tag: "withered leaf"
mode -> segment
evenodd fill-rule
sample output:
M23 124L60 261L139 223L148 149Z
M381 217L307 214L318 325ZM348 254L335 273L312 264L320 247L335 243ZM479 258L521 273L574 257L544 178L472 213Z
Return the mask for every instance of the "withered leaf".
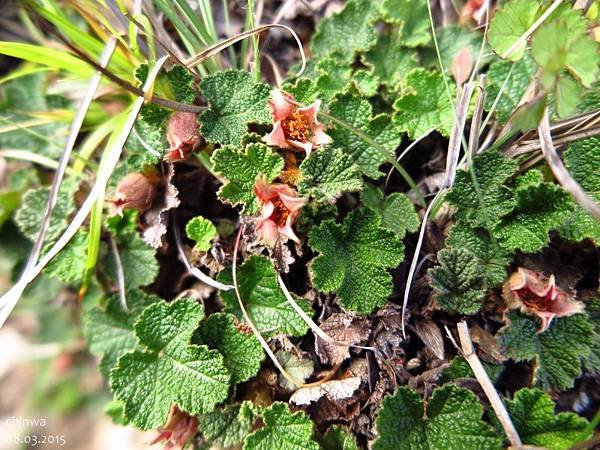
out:
M326 341L316 336L315 343L315 350L322 363L334 365L342 362L350 356L349 351L349 346L363 342L369 337L369 329L367 323L367 319L350 313L335 313L320 324L321 329L329 336L336 341L347 343L348 346L337 345Z
M439 327L431 320L424 319L416 321L413 328L415 332L428 349L432 352L434 356L440 360L443 360L445 356L443 337Z
M144 216L146 222L149 226L143 233L143 239L149 245L155 248L161 247L162 239L167 230L166 224L167 222L168 211L179 206L180 202L178 197L179 193L178 189L171 183L174 175L174 168L173 164L168 164L167 174L162 178L160 191L163 193L160 197L158 196L152 208L148 210Z
M351 377L341 380L335 380L327 381L316 386L308 387L303 387L297 390L290 398L290 402L299 405L307 405L318 400L324 396L334 402L351 397L361 384L361 377Z

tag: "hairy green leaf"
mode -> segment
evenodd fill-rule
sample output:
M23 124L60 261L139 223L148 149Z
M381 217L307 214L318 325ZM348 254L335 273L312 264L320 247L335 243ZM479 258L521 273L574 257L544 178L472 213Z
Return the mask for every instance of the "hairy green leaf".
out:
M372 73L380 79L382 83L392 88L402 81L408 72L417 67L417 56L415 51L405 47L406 43L401 37L395 34L381 34L378 39L376 45L362 56L363 62L371 68ZM409 1L401 0L405 3L412 3ZM427 20L427 30L430 28ZM429 30L426 35L429 36Z
M243 264L238 268L237 279L241 298L250 317L260 332L270 334L284 333L294 336L304 335L308 329L307 325L294 310L283 294L277 282L275 270L271 261L263 256L253 255L245 260ZM220 295L223 300L226 311L233 313L242 321L243 315L239 307L235 292L231 291L220 291ZM228 270L219 274L218 280L227 284L233 284L232 272ZM310 316L312 313L312 309L305 300L295 297L295 299Z
M490 24L490 28L488 34L488 40L493 49L497 54L501 55L508 51L517 41L533 24L537 18L540 8L539 3L535 0L511 0L504 5L504 7L495 14ZM523 55L528 41L523 40L507 58L514 61L520 59Z
M204 317L203 308L193 300L181 299L172 303L158 302L145 309L135 324L135 333L144 350L136 350L120 357L115 368L111 371L110 385L116 397L125 403L125 415L133 424L142 429L156 428L165 424L171 406L174 402L182 410L194 415L213 411L216 405L228 397L230 376L219 353L204 346L190 345L189 341L200 320Z
M212 349L218 350L223 356L225 365L232 374L232 383L236 384L250 379L257 374L264 356L262 347L250 329L244 329L233 315L224 313L216 313L209 316L207 320L201 325L198 334L201 343Z
M394 124L402 131L406 131L411 139L418 137L433 129L447 136L451 130L454 116L452 104L445 87L442 74L438 72L429 72L421 68L410 71L401 85L401 93L393 105L395 112L392 119ZM450 85L450 95L454 96L454 86Z
M350 93L336 97L329 107L332 116L347 123L353 128L366 135L387 150L389 157L393 157L393 152L401 141L401 133L392 126L389 116L385 114L380 114L374 117L372 115L372 108L369 102ZM339 148L352 157L366 175L372 178L379 178L382 174L378 167L387 160L386 156L377 148L367 142L355 132L339 125L336 125L328 131L333 140L332 147Z
M211 413L201 415L199 418L199 430L203 435L207 442L214 446L221 448L231 448L238 447L252 430L253 425L256 419L254 409L250 402L244 402L239 404L228 405Z
M312 38L311 49L316 58L319 59L334 53L349 63L357 51L364 51L371 47L375 42L377 34L373 25L379 14L378 3L366 0L349 0L341 11L319 21L316 31Z
M283 450L318 450L319 446L312 438L312 421L301 411L291 413L287 404L279 402L275 402L268 408L264 411L263 416L264 427L257 430L245 438L243 450L270 450L274 449Z
M549 395L540 389L523 388L516 392L513 400L505 400L506 407L513 422L524 444L545 448L549 450L567 450L581 440L591 437L591 432L587 436L582 434L588 424L587 420L573 413L564 413L554 414L555 406Z
M480 154L473 159L472 172L468 170L457 171L455 182L452 189L446 196L446 200L457 208L456 217L474 226L487 227L492 225L502 216L509 213L513 209L515 201L509 188L503 185L518 167L515 161L503 157L498 151L489 150Z
M332 202L345 192L359 191L363 185L360 169L354 162L352 157L344 153L339 149L324 148L312 153L310 157L304 160L300 166L302 177L298 185L298 191L300 195L306 197L310 196L319 202Z
M399 239L391 232L382 228L380 219L374 211L366 208L360 208L349 213L342 224L337 224L332 221L325 221L311 230L309 236L309 246L320 253L310 264L309 271L315 287L326 292L336 292L341 303L344 308L366 314L370 313L375 309L384 305L393 288L392 279L386 269L395 268L404 258L404 248Z
M260 205L253 190L255 184L259 177L264 177L267 181L271 181L279 175L284 166L283 159L264 144L250 143L243 151L232 145L226 145L215 152L212 157L214 164L214 171L224 177L228 181L219 190L218 194L221 199L233 205L243 204L244 208L243 212L249 215L257 213Z
M100 368L104 376L108 378L110 370L114 367L119 357L129 351L136 349L138 345L133 329L134 323L143 310L148 306L160 300L158 296L148 295L139 290L131 290L126 293L128 311L123 310L118 294L108 297L103 308L95 307L85 310L83 317L83 328L91 354L102 355Z
M238 70L229 70L218 72L203 79L200 85L201 91L210 103L210 109L202 113L199 118L202 135L208 142L224 144L239 144L242 138L247 132L249 123L268 124L272 121L271 113L268 107L268 102L270 90L267 85L255 83L250 73Z
M448 385L435 389L426 407L418 394L406 386L399 387L393 396L384 397L376 422L378 437L372 446L373 450L387 450L391 449L406 450L456 450L503 449L502 441L488 424L482 421L483 409L478 399L471 391L452 385Z
M382 227L394 232L399 239L403 239L407 232L412 233L418 231L420 224L420 219L416 212L413 204L407 196L398 192L393 193L384 198L381 190L369 184L361 193L361 199L364 205L376 212L380 216Z
M431 36L427 5L426 0L384 0L382 10L385 20L391 22L396 23L400 25L399 40L404 46L411 47L415 47L429 43Z
M537 368L535 375L538 385L547 388L564 390L573 386L574 380L581 374L581 358L590 354L592 342L592 326L584 314L578 314L554 319L547 330L538 334L539 325L536 320L530 318L518 312L513 311L508 315L509 325L500 332L500 343L506 350L507 356L517 361L526 361L535 360Z
M569 194L559 186L546 182L539 182L535 183L526 183L516 188L515 196L516 200L516 207L510 214L502 218L493 231L494 235L504 249L508 251L520 250L526 252L535 252L546 246L549 239L548 235L549 231L558 229L569 217L573 208L573 204Z
M201 216L197 216L189 221L186 226L186 233L188 237L196 242L194 249L198 251L208 251L212 246L211 242L217 235L217 230L211 221Z
M479 311L486 289L483 272L475 255L468 250L458 247L441 249L438 253L438 260L440 265L429 270L431 278L431 286L435 289L437 302L445 310L453 313L474 314Z

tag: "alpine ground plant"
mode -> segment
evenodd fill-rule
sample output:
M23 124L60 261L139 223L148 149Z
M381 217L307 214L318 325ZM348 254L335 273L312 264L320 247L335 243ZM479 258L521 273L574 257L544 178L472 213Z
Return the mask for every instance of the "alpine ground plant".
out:
M117 424L153 431L163 448L240 448L245 450L358 449L414 449L587 448L597 444L600 400L600 163L599 5L595 2L465 1L452 6L424 0L359 0L315 2L189 2L184 0L139 2L30 0L22 7L18 29L28 42L0 41L0 53L24 60L0 78L0 235L2 261L12 285L0 299L0 323L9 325L24 303L40 309L60 293L70 311L76 341L94 355L112 400L106 410Z

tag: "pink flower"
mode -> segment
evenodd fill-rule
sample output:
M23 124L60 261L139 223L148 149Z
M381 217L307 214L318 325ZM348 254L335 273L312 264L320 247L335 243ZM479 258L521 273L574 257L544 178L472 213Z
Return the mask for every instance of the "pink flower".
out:
M153 445L161 441L165 441L163 450L174 450L172 449L182 450L188 441L196 434L198 426L198 419L182 411L176 406L172 406L167 422L164 427L160 428L158 436L149 445Z
M306 199L300 198L295 190L284 184L270 184L263 180L258 180L254 187L254 191L262 205L261 213L257 220L256 229L259 240L264 244L272 247L282 235L286 241L290 239L299 244L299 239L293 231L292 226L298 217L301 209L306 204Z
M573 300L572 296L556 285L554 275L546 278L542 273L520 267L517 271L510 276L505 285L504 293L510 309L517 309L526 314L538 316L541 320L540 333L548 329L553 318L569 316L583 311L584 306L581 302Z
M319 123L317 119L317 115L321 102L320 100L316 100L310 105L301 109L296 105L294 97L287 93L274 88L271 93L271 98L269 103L273 116L273 130L265 138L267 145L276 146L282 148L287 148L306 152L307 156L318 146L328 144L332 142L331 137L325 133L323 124Z
M200 134L196 114L189 112L176 111L168 120L166 137L170 147L164 157L165 160L171 162L185 159L190 153L196 149L200 141Z

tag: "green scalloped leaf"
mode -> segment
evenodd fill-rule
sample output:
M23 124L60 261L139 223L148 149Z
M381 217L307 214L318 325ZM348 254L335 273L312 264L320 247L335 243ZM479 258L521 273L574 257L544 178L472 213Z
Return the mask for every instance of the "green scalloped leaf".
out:
M399 192L393 193L384 198L383 194L380 189L372 185L367 185L361 193L361 199L364 205L376 212L380 216L382 227L394 232L399 239L403 239L407 232L412 233L417 231L420 226L420 219L413 204L407 196Z
M449 136L454 120L453 107L444 83L442 74L435 71L429 72L421 67L408 73L401 85L400 95L395 101L393 105L395 112L392 118L394 125L399 129L408 133L410 138L414 139L433 129L438 131L445 136ZM454 85L450 84L450 95L454 98Z
M336 97L330 106L330 112L332 116L345 122L355 129L365 134L387 150L389 158L393 157L394 152L401 141L401 134L392 124L389 116L385 114L380 114L374 117L372 115L372 108L369 102L351 93L347 93ZM376 179L381 177L382 173L378 168L387 161L386 155L379 149L371 145L353 131L339 125L334 125L328 132L333 140L332 147L339 148L347 154L350 155L368 177Z
M380 79L382 83L392 88L405 78L410 71L418 66L417 55L415 51L407 47L405 41L394 32L393 34L381 34L378 38L376 45L367 52L362 55L362 60L365 65L369 66L373 74ZM413 3L410 1L402 0L402 2ZM427 29L429 29L429 25L427 20Z
M205 77L200 85L200 89L209 102L210 108L199 116L202 136L210 143L231 144L239 144L242 138L248 131L248 124L252 123L263 124L272 124L272 118L268 103L270 92L269 86L254 82L251 74L247 72L238 70L227 70Z
M158 302L145 309L134 325L135 334L144 350L136 350L120 357L115 368L111 371L110 386L117 399L121 400L125 406L125 417L141 429L157 428L165 424L173 403L182 410L192 415L196 415L213 411L216 405L226 399L229 393L230 374L224 365L222 356L217 352L203 345L192 345L188 343L199 322L204 316L203 308L191 299L181 299L172 303Z
M415 47L428 44L431 39L431 35L428 11L426 0L384 0L382 7L383 16L386 21L392 22L400 25L400 29L398 33L399 40L404 46L411 47Z
M387 270L397 267L404 258L404 247L399 239L392 232L381 227L381 220L375 212L366 208L358 208L349 213L342 224L337 224L332 221L326 221L311 229L309 236L309 246L320 254L310 262L309 270L314 287L325 292L336 292L340 303L344 308L366 314L384 305L393 288L392 278Z
M263 350L259 342L249 329L244 330L240 325L235 316L224 313L216 313L209 316L207 320L202 324L198 332L199 342L206 345L210 348L217 350L223 356L225 365L232 375L232 383L236 384L248 380L257 374L264 356Z
M466 249L458 247L441 249L438 253L438 260L440 265L428 270L431 278L431 285L435 291L438 304L445 310L452 313L469 314L476 314L481 307L486 290L484 275L478 260L473 253Z
M292 413L286 403L276 402L263 411L263 418L264 426L251 434L245 438L244 443L243 450L319 450L319 445L312 439L313 427L312 421L304 412L300 411Z
M564 413L555 414L555 404L547 393L539 389L522 388L515 393L513 400L505 400L506 407L514 425L524 444L540 447L550 450L567 450L580 441L590 438L592 433L584 433L588 424L587 420L573 413Z
M490 24L488 35L488 40L490 45L497 54L502 55L512 47L517 41L533 24L539 15L540 5L536 0L511 0L505 4L502 9L496 12ZM523 55L528 41L523 41L507 58L514 61L520 59Z
M219 198L234 206L239 204L243 205L243 212L249 216L258 212L260 205L253 190L256 181L262 176L269 182L275 179L283 169L284 165L283 159L266 145L258 143L250 143L242 150L232 145L226 145L216 151L212 157L215 173L223 176L227 181L218 191Z
M449 203L457 208L456 216L459 220L464 221L473 226L487 228L495 223L499 218L511 212L514 207L515 203L511 189L504 185L509 178L516 172L518 166L515 161L504 157L498 152L494 150L488 150L478 155L473 159L472 170L458 170L455 181L451 191L446 195L446 199ZM477 181L475 185L473 178Z
M186 226L186 235L195 242L194 249L197 251L207 251L211 248L213 239L217 237L217 230L211 221L201 216L197 216L189 221Z
M570 145L568 149L564 154L565 165L575 180L581 185L591 198L600 204L600 138L596 137L578 141ZM566 220L560 230L561 235L566 238L571 240L580 241L586 238L592 239L597 245L600 244L600 221L584 210L579 206L575 204L575 209L571 217Z
M346 192L360 191L363 185L361 173L359 166L354 163L353 158L343 152L339 149L331 149L327 147L312 153L309 158L305 159L300 166L302 177L298 185L298 191L301 196L314 198L318 202L332 202L341 195Z
M538 334L539 326L538 321L514 311L508 314L509 326L500 331L500 344L505 350L507 356L517 361L535 361L537 366L535 377L537 384L545 388L563 390L572 387L576 378L581 374L581 359L591 354L593 329L585 314L578 314L554 319L547 330Z
M495 237L503 248L508 251L520 250L524 252L537 252L546 246L549 240L548 233L552 230L557 230L569 217L573 209L573 203L569 194L559 186L549 182L538 182L536 183L526 183L516 188L514 196L516 200L516 207L510 214L502 218L492 231Z
M374 44L377 36L373 23L379 16L379 1L359 0L348 0L341 11L319 21L315 33L312 38L310 47L317 60L334 53L344 61L351 62L356 52L366 50Z
M104 307L97 306L86 310L83 315L83 328L88 344L91 353L102 356L100 367L102 374L108 379L110 370L115 366L118 359L121 355L138 348L138 342L134 334L133 327L137 318L146 307L161 300L159 297L146 294L139 290L131 290L126 293L128 311L123 310L118 294L107 298Z
M240 294L248 314L260 332L272 335L279 333L283 333L293 336L303 336L309 328L286 299L277 282L275 269L272 262L264 256L254 255L246 259L242 265L238 267L237 277ZM242 312L234 291L220 291L220 295L223 301L225 311L235 314L239 320L244 321ZM219 274L218 280L226 284L233 284L232 271L227 270ZM310 316L313 312L307 301L292 294L297 302Z
M376 423L378 437L370 448L374 450L456 450L503 449L502 441L488 424L482 421L483 408L476 396L471 391L452 385L446 385L434 390L432 395L425 405L418 394L406 386L399 387L393 396L387 396L383 399Z

